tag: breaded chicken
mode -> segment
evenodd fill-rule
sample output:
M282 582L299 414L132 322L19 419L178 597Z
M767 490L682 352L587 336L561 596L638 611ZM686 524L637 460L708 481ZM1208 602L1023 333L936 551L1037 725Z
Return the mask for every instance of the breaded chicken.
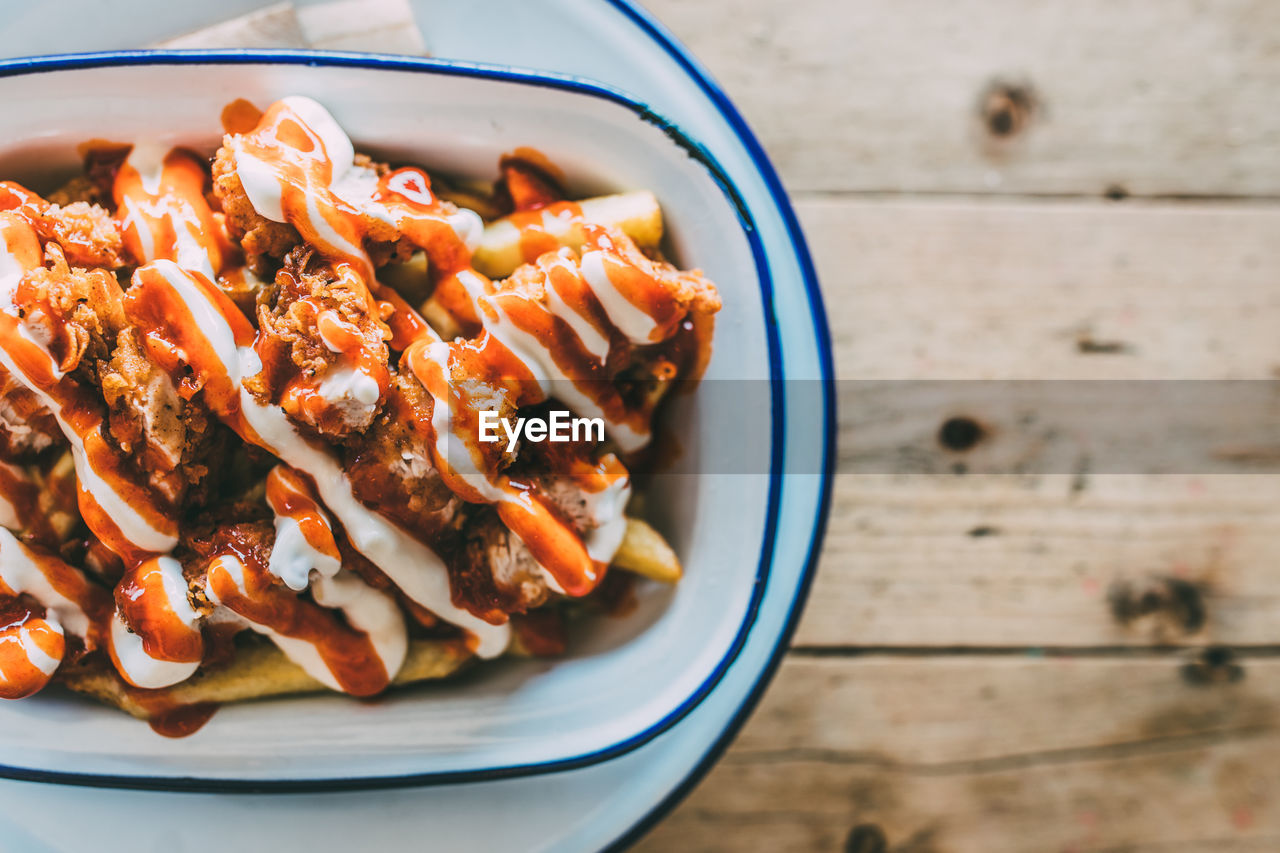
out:
M256 348L263 365L262 372L246 380L244 385L261 401L280 405L295 422L339 442L370 426L391 378L386 343L392 334L381 319L379 306L356 271L347 264L336 269L308 247L301 246L289 253L272 287L261 293L258 308L259 334Z
M461 501L447 486L432 463L422 420L430 410L429 398L416 379L398 374L393 376L384 407L368 429L350 439L345 448L344 465L356 496L367 505L426 538L429 532L455 526Z
M229 234L240 242L248 267L259 276L268 277L288 253L302 242L299 232L290 224L271 221L258 213L246 193L242 182L236 170L234 150L230 134L215 156L213 164L213 192L225 215ZM360 217L361 228L367 237L365 248L375 266L408 261L418 247L399 233L394 226L380 218L365 214ZM387 164L374 161L366 155L356 154L353 163L356 168L371 170L379 177L391 171ZM456 206L441 201L442 209L446 214L456 212Z
M64 373L70 373L84 366L92 373L93 362L107 358L120 331L126 328L121 289L114 275L106 270L71 268L59 243L51 241L45 244L45 264L24 276L14 294L14 300L27 326L45 345Z
M107 405L111 436L125 454L132 456L155 490L173 504L202 505L205 499L191 493L192 488L204 486L210 472L211 454L224 449L226 433L198 399L185 400L178 394L170 377L148 358L137 331L131 328L120 332L110 359L98 363L98 376L101 392Z
M189 487L202 481L208 469L202 460L212 449L214 422L199 402L186 402L176 393L170 378L148 358L137 331L129 325L124 311L123 293L114 274L103 269L82 269L69 266L60 244L52 239L45 244L45 265L26 273L15 290L14 301L32 334L42 341L63 372L100 391L107 411L109 436L155 493L176 508L188 497ZM53 424L37 419L28 423L45 429Z
M450 565L450 577L454 603L478 615L522 613L545 603L550 593L545 575L528 547L502 522L493 508L488 506L472 507L465 529L465 543Z
M110 193L105 193L88 175L77 175L57 189L46 194L46 200L55 205L66 206L74 203L81 202L93 205L100 205L105 207L110 198Z
M83 201L73 201L63 205L53 204L21 186L11 182L0 182L0 210L17 210L35 229L42 242L51 241L60 246L68 263L76 267L102 267L108 269L117 269L123 265L122 238L119 225L104 207Z
M239 242L244 253L247 266L260 277L267 278L273 274L275 266L301 241L298 232L290 224L273 222L258 214L246 193L236 170L234 156L228 136L214 159L212 170L214 195L226 217L227 230L231 237Z

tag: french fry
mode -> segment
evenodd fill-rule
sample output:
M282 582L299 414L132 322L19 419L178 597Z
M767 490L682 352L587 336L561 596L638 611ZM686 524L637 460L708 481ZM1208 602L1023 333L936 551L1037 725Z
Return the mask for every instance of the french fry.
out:
M454 317L446 308L433 298L429 298L420 306L420 312L425 320L443 340L450 341L462 335L462 329Z
M663 218L656 197L647 190L591 198L579 202L582 214L581 219L543 215L540 226L563 245L575 249L580 248L583 238L580 221L621 229L642 248L655 248L663 237ZM473 255L472 262L476 270L492 278L504 278L525 262L521 244L521 231L510 217L504 217L489 224L485 229L479 246Z
M388 264L378 272L379 283L393 288L411 304L420 302L425 296L430 285L428 280L429 262L424 252L418 250L406 262Z
M678 557L662 535L645 522L634 518L628 518L624 538L612 561L613 566L648 578L666 583L676 583L682 576L682 570Z
M190 679L164 691L165 701L176 706L210 703L220 704L286 695L330 691L292 662L275 646L265 641L238 649L233 661L223 667L200 671ZM412 641L405 661L392 684L399 686L422 681L443 678L457 671L471 656L459 643L417 639ZM69 688L121 709L136 717L146 719L151 713L135 691L130 691L108 666L87 667L79 666L61 673L61 680Z

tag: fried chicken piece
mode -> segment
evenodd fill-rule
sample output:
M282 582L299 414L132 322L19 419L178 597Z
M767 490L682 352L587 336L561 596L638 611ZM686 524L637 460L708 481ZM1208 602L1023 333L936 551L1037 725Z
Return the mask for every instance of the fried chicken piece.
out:
M45 265L24 275L12 298L28 327L45 345L64 373L75 371L81 364L107 358L117 334L126 327L120 286L115 277L106 270L71 268L59 243L49 242L45 247Z
M104 205L108 198L88 175L77 175L57 189L46 195L46 200L54 205L65 206L79 202L95 205Z
M178 394L170 377L148 358L137 330L131 328L120 332L110 359L98 363L98 378L103 397L107 405L110 434L124 453L133 457L156 491L176 506L185 502L201 504L205 496L191 494L192 487L203 485L210 472L210 456L217 450L225 450L225 432L200 402L185 400Z
M0 460L12 462L27 462L52 447L63 443L63 437L55 418L33 393L4 369L0 367Z
M228 135L219 149L212 165L213 193L226 217L226 226L231 237L239 242L244 253L247 266L261 277L269 277L274 265L269 259L282 260L289 251L299 244L301 239L295 228L287 223L273 222L258 214L248 197L236 169L234 153L231 146L231 136Z
M357 272L348 264L330 265L310 248L301 245L288 254L272 288L263 292L258 305L259 332L257 349L264 368L244 384L259 400L280 405L294 421L337 442L367 428L375 417L390 381L387 345L392 333L380 316L380 307Z
M699 270L682 271L664 259L647 256L621 229L587 224L583 227L586 235L582 253L600 248L620 262L622 267L655 283L667 303L659 303L653 293L647 296L666 317L683 317L689 314L715 314L722 306L722 301L714 284ZM543 264L535 262L518 267L508 278L494 282L495 293L517 292L546 303L547 274ZM561 248L558 255L568 251Z
M430 416L430 399L416 380L398 373L393 377L384 407L367 430L350 440L345 448L344 465L356 498L429 542L435 533L455 525L461 502L445 483L431 461L424 423Z
M546 602L550 592L544 573L527 546L501 522L494 508L487 506L477 506L469 515L465 528L464 544L450 563L451 590L454 603L481 617L525 612Z
M54 242L60 247L69 264L76 267L116 269L123 265L122 250L123 244L119 225L104 207L84 201L72 201L64 205L51 203L14 182L0 182L0 210L16 210L30 223L43 243Z
M227 135L213 162L213 193L225 215L229 234L241 243L247 266L257 275L266 277L303 239L291 224L272 221L259 214L248 197L236 169L233 136ZM408 261L418 247L399 233L393 225L375 216L361 213L360 226L367 239L365 247L375 267ZM356 154L353 163L356 168L370 170L379 177L388 173L391 168L385 163L377 162L362 154ZM448 203L442 203L447 214L457 209Z
M156 494L176 508L188 497L190 487L203 481L209 469L204 460L219 444L214 422L200 403L181 400L168 376L148 358L138 332L129 324L124 310L123 293L114 274L102 269L83 269L70 267L59 243L50 240L45 247L45 265L24 275L14 293L14 301L31 333L44 344L63 372L100 391L107 410L108 434ZM0 397L0 408L5 400L26 400L15 388L15 395ZM51 430L56 424L49 419L30 422Z

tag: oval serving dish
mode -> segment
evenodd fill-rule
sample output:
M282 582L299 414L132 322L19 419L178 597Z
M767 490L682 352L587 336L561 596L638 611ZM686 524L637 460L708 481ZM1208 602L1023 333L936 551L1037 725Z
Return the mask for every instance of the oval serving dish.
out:
M105 54L0 63L0 176L44 190L78 167L77 146L90 139L161 142L211 154L219 142L217 117L228 102L241 97L263 106L287 94L309 95L326 105L360 149L382 159L422 164L430 171L489 178L500 155L523 145L540 150L563 169L572 196L646 187L662 204L672 253L683 267L700 267L720 288L724 301L705 382L768 390L682 397L667 423L682 450L671 476L657 477L645 513L670 538L687 571L677 588L642 585L635 610L623 618L601 618L575 631L566 658L481 662L464 676L362 704L339 696L313 696L228 706L192 738L165 740L131 718L60 692L0 705L0 776L65 782L179 789L296 790L453 781L515 775L586 765L632 750L674 724L712 690L747 638L773 560L783 457L787 452L780 332L772 321L772 292L758 237L735 189L698 145L627 96L582 80L456 63L328 54ZM752 471L708 470L707 459L746 422L760 423L768 456Z

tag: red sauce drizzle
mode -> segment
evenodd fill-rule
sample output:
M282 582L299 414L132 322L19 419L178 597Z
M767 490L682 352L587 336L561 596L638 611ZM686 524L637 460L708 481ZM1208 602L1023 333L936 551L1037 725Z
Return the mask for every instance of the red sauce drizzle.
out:
M223 248L228 242L222 231L222 222L216 219L204 196L207 176L203 165L194 155L180 149L173 149L164 157L159 175L142 175L128 159L121 165L114 181L113 192L125 247L139 264L161 259L181 261L186 267L203 266L192 253L202 253L215 277L223 265Z
M208 589L224 606L248 620L278 633L313 645L343 691L355 696L372 696L386 689L391 679L367 634L350 627L334 612L301 598L278 583L262 563L256 549L242 546L232 538L222 557L214 558L208 569ZM244 590L240 589L232 569L225 563L225 559L237 560L243 567Z
M36 604L28 605L14 598L6 600L0 599L0 699L21 699L36 693L48 684L53 674L42 669L32 660L23 642L23 637L45 655L60 663L66 651L66 643L62 630L46 618L44 608Z
M28 317L37 312L52 319L57 313L43 306L25 280L17 286L11 305L0 307L0 343L16 368L23 383L47 395L59 410L68 439L80 444L89 467L156 532L166 536L175 536L177 526L171 508L125 468L123 460L106 437L105 414L101 400L94 390L64 375L51 354L24 331L16 305L26 306ZM128 561L143 559L150 554L144 547L128 539L90 493L81 487L79 497L82 516L93 532L114 551ZM12 212L0 212L0 239L17 263L27 270L40 266L41 253L38 239L31 226Z
M305 539L316 551L341 561L341 556L331 527L319 504L313 488L305 475L285 465L278 465L269 473L266 483L266 498L275 515L292 518L298 525Z
M160 558L155 558L128 568L115 590L115 599L118 610L127 625L140 637L145 653L154 659L178 662L194 662L202 660L204 653L203 637L198 627L189 626L179 618L172 608L164 584Z

